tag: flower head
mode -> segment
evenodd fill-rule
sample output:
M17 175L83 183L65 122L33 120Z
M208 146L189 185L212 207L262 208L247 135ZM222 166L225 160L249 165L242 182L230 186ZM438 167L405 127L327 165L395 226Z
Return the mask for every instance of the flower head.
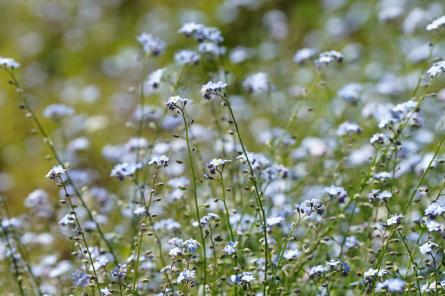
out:
M3 67L5 69L16 69L20 67L20 64L13 59L9 58L0 57L0 67Z
M164 41L158 37L148 33L141 33L137 38L137 39L142 46L144 51L146 54L150 54L154 56L157 56L164 52L166 45Z
M66 174L66 170L60 165L56 165L58 166L55 166L47 173L46 178L54 180L57 178L55 177L59 177L65 174Z
M211 99L215 96L218 96L222 94L227 86L227 84L221 81L215 82L214 82L211 81L206 84L202 86L201 91L201 95L206 99Z

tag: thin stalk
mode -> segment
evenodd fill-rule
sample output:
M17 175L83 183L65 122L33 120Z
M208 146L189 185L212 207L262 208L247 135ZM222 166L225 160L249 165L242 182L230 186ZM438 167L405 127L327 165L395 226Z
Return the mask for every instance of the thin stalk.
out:
M267 275L268 271L269 251L266 218L266 216L260 193L258 187L256 179L252 165L250 161L244 144L242 138L237 122L230 103L226 96L217 95L223 99L229 110L238 138L241 147L250 171L251 179L254 186L256 196L256 200L259 208L263 226L263 233L265 244L265 276L264 281L263 292L266 296L266 287L268 282Z
M187 122L185 114L183 109L180 109L185 127L185 136L187 147L189 162L190 168L192 173L193 183L193 188L194 202L196 214L200 231L202 248L203 252L203 262L204 270L203 274L204 286L204 296L206 295L207 273L207 263L206 246L204 234L202 226L200 222L201 218L199 211L198 199L197 192L197 187L196 182L197 182L195 170L193 162L192 152L190 143L189 134L189 126Z

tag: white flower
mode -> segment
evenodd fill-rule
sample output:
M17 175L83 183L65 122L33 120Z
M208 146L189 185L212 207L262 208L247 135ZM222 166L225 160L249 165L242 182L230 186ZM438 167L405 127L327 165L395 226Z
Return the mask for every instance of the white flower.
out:
M164 51L166 46L165 42L158 37L148 33L141 33L137 38L137 39L143 47L143 49L146 54L150 54L154 56L156 56L160 54Z
M74 114L74 109L66 105L62 104L54 104L47 106L44 111L43 114L46 118L50 118L56 120L58 120L64 117L70 116Z
M304 48L299 50L294 54L293 61L298 64L302 64L313 57L317 54L318 50L314 48Z
M175 108L183 109L187 104L190 100L177 95L178 96L173 96L168 99L166 103L167 108L172 111L174 111L177 109Z
M243 87L247 92L255 94L259 94L264 93L270 90L270 82L267 74L262 72L261 72L250 75L246 78L243 83Z
M429 217L430 219L434 219L434 218L443 214L444 212L445 214L445 207L441 206L439 203L435 202L434 202L427 207L425 211L425 215Z
M331 198L335 198L338 199L339 203L343 203L348 197L348 195L346 191L343 187L340 187L332 185L328 187L325 187L325 191Z
M372 190L368 195L369 202L370 201L381 201L385 202L389 200L392 196L392 193L388 191L383 191L376 189L377 190Z
M333 51L329 51L320 53L319 57L315 62L317 66L327 65L332 63L335 62L340 63L343 61L343 57L341 53L337 51L331 50Z
M404 216L400 214L395 214L397 215L393 215L388 219L387 220L386 225L389 226L395 225L399 225Z
M59 224L63 226L72 225L76 224L75 223L75 218L74 214L67 214L59 220Z
M229 243L224 247L223 252L228 255L232 255L232 254L236 253L236 248L238 244L238 243L236 240L235 242L229 241Z
M176 63L180 65L198 64L200 60L200 56L195 52L191 50L183 50L176 52L174 58Z
M20 67L20 64L14 60L10 58L8 58L0 57L0 67L3 67L5 69L16 69Z
M200 245L196 240L191 239L184 241L182 244L182 248L188 253L195 253L199 247Z
M439 61L432 64L432 65L427 71L428 76L432 79L436 78L445 72L445 61Z
M154 164L159 167L166 167L168 166L169 158L167 156L163 155L159 156L154 156L148 163L148 165L150 165Z
M382 283L378 283L376 287L376 291L380 291L385 290L391 293L403 292L406 284L403 280L395 278L396 279L388 279L386 280Z
M233 275L231 277L231 281L236 284L248 284L253 281L255 280L255 279L254 275L250 272L242 272L241 274Z
M156 89L160 86L162 78L165 72L165 70L166 69L162 68L154 71L149 75L146 81L146 83L148 86L148 91L150 92Z
M137 163L133 163L123 162L125 163L120 163L116 165L115 165L110 174L111 177L115 177L119 180L121 181L126 177L132 176L136 171L142 167L141 163L135 164Z
M419 251L422 255L431 254L434 248L438 247L438 245L430 241L427 241L427 242L423 244L419 247Z
M225 53L225 48L223 47L221 47L214 43L210 42L203 42L199 44L198 51L201 53L205 54L209 54L216 57L221 56Z
M211 81L206 84L202 86L201 91L201 95L206 99L211 99L215 96L217 96L221 95L227 86L227 84L221 81L215 82L214 82Z
M56 165L58 166L55 166L47 173L46 178L48 178L54 180L55 180L56 177L59 177L65 174L66 174L66 170L60 165Z
M216 28L212 27L207 27L201 24L193 23L195 22L189 22L191 23L186 23L179 29L179 33L183 33L187 37L191 36L195 38L198 42L209 41L218 44L222 42L223 38L220 31Z
M209 170L210 174L216 174L217 170L221 174L224 168L227 163L230 163L230 160L214 159L212 159L207 165L207 166Z
M338 128L336 133L338 136L342 136L361 133L362 129L358 124L351 122L343 122Z
M266 222L268 226L272 226L281 224L281 223L286 220L282 217L278 216L274 217L270 217L266 219Z
M195 270L187 269L185 269L185 270L181 272L177 279L177 282L178 284L183 282L194 282L195 278L196 278L196 274Z
M429 24L426 26L426 30L429 31L435 31L440 29L444 27L445 27L445 15L434 20Z
M338 90L337 95L345 101L347 102L354 103L359 101L361 96L362 90L362 85L358 83L349 83Z

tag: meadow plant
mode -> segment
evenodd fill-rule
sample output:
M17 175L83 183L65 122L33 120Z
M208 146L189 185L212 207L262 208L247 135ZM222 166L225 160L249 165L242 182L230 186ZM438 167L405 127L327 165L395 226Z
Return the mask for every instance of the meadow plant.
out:
M322 1L318 2L226 1L216 4L219 17L211 23L211 12L168 7L147 14L158 22L144 20L123 51L90 66L107 79L107 98L102 98L99 85L89 85L80 90L75 80L42 80L40 87L30 82L34 63L42 63L31 54L16 59L0 56L0 66L8 105L17 105L25 117L2 123L10 131L16 126L31 128L31 135L18 129L30 138L31 154L0 147L0 164L14 164L14 159L38 157L46 173L32 173L35 180L27 182L9 165L0 168L1 259L2 295L359 295L364 294L445 295L445 243L445 146L445 4L439 1ZM130 8L102 1L92 5L89 15L98 23L107 24L120 21L119 12ZM70 18L67 12L81 4L55 4L52 17ZM296 19L300 8L314 15L307 25ZM252 29L252 38L244 36L240 23ZM55 92L60 96L50 102L40 98ZM25 169L40 172L41 168L33 162ZM181 18L156 16L174 13L182 12ZM117 15L108 22L102 11ZM44 41L30 35L31 44ZM255 13L243 23L237 19ZM7 186L15 178L19 186ZM292 36L295 29L302 37Z

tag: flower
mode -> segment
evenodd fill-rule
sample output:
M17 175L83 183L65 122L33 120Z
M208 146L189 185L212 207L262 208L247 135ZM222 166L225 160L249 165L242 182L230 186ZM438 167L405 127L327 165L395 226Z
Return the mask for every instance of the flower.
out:
M58 166L55 166L47 173L46 178L50 179L55 180L56 177L59 177L65 174L66 174L66 170L60 165L56 165Z
M182 24L184 25L179 29L178 33L182 33L187 37L193 36L198 42L209 41L213 43L220 44L223 40L223 38L221 33L217 28L211 27L207 27L201 24L198 24L193 22L189 22L189 23Z
M66 105L62 104L53 104L46 107L43 113L44 117L53 119L54 120L59 120L64 117L70 116L74 114L74 109Z
M253 274L254 273L248 272L243 272L241 273L236 275L232 275L231 278L230 278L233 283L238 284L248 284L256 279L255 278Z
M361 96L362 89L362 85L358 83L349 83L341 88L337 91L337 95L342 99L347 102L351 103L355 103L359 101Z
M303 214L309 216L313 213L315 212L316 214L321 215L324 213L325 208L323 204L320 200L316 199L312 199L310 200L306 200L301 203L301 205L296 205L295 210L296 214Z
M168 166L169 158L167 156L163 155L159 156L154 156L148 163L148 165L150 165L154 164L159 167L166 167Z
M110 174L111 177L115 177L119 180L122 181L126 177L132 176L136 171L142 167L141 163L135 164L137 163L133 163L123 162L125 163L120 163L116 165L115 165Z
M222 173L224 168L226 164L231 162L230 160L214 159L212 159L207 165L207 166L209 170L210 174L214 175L217 172Z
M161 83L162 78L165 72L165 70L166 69L162 68L154 71L149 75L145 83L147 84L149 89L148 90L149 92L154 90L158 88Z
M200 56L195 52L191 50L182 50L177 52L176 51L174 58L176 63L180 65L187 65L192 64L196 65L198 64L200 60Z
M196 240L191 239L184 241L182 244L182 248L183 248L185 252L190 253L196 253L196 252L200 245Z
M445 61L439 61L434 63L433 63L429 69L427 71L428 76L432 79L436 78L445 72Z
M400 279L396 278L394 279L388 279L386 280L382 283L378 283L376 287L376 291L386 290L387 291L391 293L403 292L406 284L405 281L404 281Z
M270 82L267 74L262 72L261 72L250 75L246 78L243 83L243 87L247 92L255 94L259 94L264 93L270 90Z
M115 279L118 279L119 281L123 280L126 276L127 272L127 265L125 264L118 264L118 265L114 267L111 273L111 277Z
M438 245L430 241L427 241L427 242L423 244L419 247L419 251L422 255L431 254L434 248L438 247Z
M223 252L228 255L232 255L232 254L236 253L236 248L238 244L238 242L237 241L233 242L234 241L229 241L227 245L224 247Z
M169 110L174 111L177 109L177 108L182 110L187 104L190 100L177 95L178 96L173 96L169 98L166 102L166 105Z
M211 81L206 84L202 86L201 91L201 95L206 99L211 99L215 96L220 96L227 86L227 84L221 81L215 82L214 82Z
M298 64L302 64L306 61L310 59L315 56L318 52L318 50L314 48L305 48L298 50L293 57L293 61Z
M401 214L395 214L397 215L393 215L388 219L387 220L386 225L389 226L395 225L399 225L404 216Z
M388 191L383 191L376 189L377 190L373 190L368 194L368 198L370 202L377 201L381 201L386 202L392 197L392 193Z
M325 187L325 191L331 198L335 198L338 199L339 203L344 203L345 199L348 198L348 195L346 191L343 187L339 187L332 185L328 187Z
M315 62L316 65L319 66L326 65L330 64L334 62L340 63L343 61L343 57L341 53L337 51L331 50L332 51L328 51L320 53L319 57Z
M86 287L90 282L90 277L84 272L80 270L77 270L72 273L72 277L73 283L75 286L82 287Z
M435 31L440 29L444 27L445 27L445 15L442 16L437 18L427 25L426 28L427 31Z
M0 67L3 67L5 69L16 69L20 67L20 64L13 59L10 58L0 57Z
M434 202L427 207L425 211L425 215L429 217L430 219L434 219L438 216L443 215L441 214L445 213L445 207L441 206L439 203L435 202Z
M187 269L186 269L180 273L177 279L177 282L178 284L184 282L190 283L191 281L192 283L194 282L196 277L196 273L195 270Z
M141 33L137 38L138 42L143 46L143 49L146 54L150 54L154 56L157 56L164 52L166 45L164 41L158 37L148 33Z
M342 136L361 133L362 129L358 124L351 122L343 122L338 128L336 133L338 136Z

